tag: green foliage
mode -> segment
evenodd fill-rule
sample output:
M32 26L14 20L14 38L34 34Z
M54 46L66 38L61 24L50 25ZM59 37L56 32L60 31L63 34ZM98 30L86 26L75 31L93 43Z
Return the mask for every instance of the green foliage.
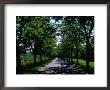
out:
M36 64L37 61L39 61L42 63L47 60L51 59L58 56L70 62L74 59L72 58L76 58L77 64L78 65L86 65L86 68L93 66L94 65L88 62L93 61L94 61L94 17L92 16L17 16L16 19L16 55L17 59L16 60L19 66L20 66L20 64L23 60L26 61L32 61ZM57 45L56 42L57 42L56 37L57 36L61 36L61 43ZM83 59L87 61L85 62L83 62L81 59ZM31 53L27 55L27 52ZM54 20L56 22L51 22ZM78 58L82 58L80 59Z
M79 63L80 67L86 67L86 60L80 59L79 58ZM90 68L94 68L94 62L89 62L89 66ZM76 63L77 63L77 60L75 59L72 60Z
M25 54L27 50L31 51L35 56L34 58L36 58L36 55L41 55L41 60L42 58L43 53L45 55L51 56L52 48L53 50L53 44L55 47L55 42L53 38L55 38L55 31L52 25L51 26L49 19L50 21L50 17L44 16L40 16L36 17L32 16L18 16L17 15L16 20L17 25L16 23L17 34L16 32L17 36L16 34L17 46L18 46L17 49L17 53L18 51L21 55L23 52L21 51L26 51L24 52Z
M86 60L86 67L88 72L89 68L89 61L94 61L94 17L92 16L75 16L73 17L69 16L65 16L63 19L63 21L61 25L60 24L60 29L62 36L63 40L62 41L60 50L58 54L60 56L66 59L68 59L69 62L71 62L73 58L76 58L77 60L77 65L79 65L80 60L77 59L81 58Z

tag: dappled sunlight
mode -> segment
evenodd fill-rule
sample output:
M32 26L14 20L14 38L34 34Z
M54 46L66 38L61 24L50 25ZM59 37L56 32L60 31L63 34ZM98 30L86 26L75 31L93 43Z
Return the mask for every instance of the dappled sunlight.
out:
M94 16L16 16L16 74L88 74L94 74L94 26Z

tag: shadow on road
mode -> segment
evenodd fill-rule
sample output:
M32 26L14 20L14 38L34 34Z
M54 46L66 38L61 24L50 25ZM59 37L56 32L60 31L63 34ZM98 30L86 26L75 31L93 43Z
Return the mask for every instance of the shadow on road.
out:
M54 59L54 60L44 67L41 68L41 70L40 68L38 72L35 73L42 74L86 74L85 70L82 69L78 67L77 68L75 64L72 65L62 59L61 59L57 57L57 58Z

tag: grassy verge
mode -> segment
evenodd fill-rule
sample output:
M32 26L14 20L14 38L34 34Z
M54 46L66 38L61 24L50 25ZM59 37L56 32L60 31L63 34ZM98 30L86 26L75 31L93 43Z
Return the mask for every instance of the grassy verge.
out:
M17 72L15 73L20 74L33 74L38 73L36 72L40 69L39 68L44 66L51 61L47 58L42 57L42 63L40 60L40 56L38 55L36 55L36 66L34 63L34 59L33 55L29 54L30 55L24 54L22 54L21 57L22 58L21 63L22 65L20 69L16 68ZM45 59L46 59L46 60L45 61Z
M30 61L34 60L34 56L31 54L22 54L21 57L23 61ZM40 56L38 55L36 55L36 61L40 61ZM44 60L44 57L42 57L42 60ZM46 59L47 59L47 58L46 57Z
M79 65L84 66L86 66L86 60L81 59L77 59L79 60ZM89 66L90 68L94 68L94 62L89 62ZM76 63L77 63L77 60L75 59L72 60Z
M79 61L79 67L84 68L82 69L86 70L86 60L80 59L78 59ZM94 73L94 62L89 62L89 69L90 73ZM72 61L76 64L77 63L77 59L72 59L74 60Z

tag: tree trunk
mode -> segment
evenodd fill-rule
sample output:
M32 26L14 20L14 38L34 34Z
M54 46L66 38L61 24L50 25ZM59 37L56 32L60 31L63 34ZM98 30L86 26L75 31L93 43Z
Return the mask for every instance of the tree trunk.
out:
M34 65L36 65L36 53L34 51Z
M78 46L76 42L76 54L77 66L79 65L78 54Z
M40 55L41 63L42 61L42 52Z
M71 51L69 49L69 62L71 62Z
M38 49L36 48L36 42L34 43L33 54L34 54L34 65L36 65L36 50ZM35 40L34 40L35 41Z
M21 62L20 57L20 53L17 53L17 61L18 67L21 67Z
M90 53L89 44L89 38L87 38L86 43L86 71L88 74L89 70L89 55L90 57L89 51Z
M70 55L71 61L72 63L72 48L70 51Z
M16 49L16 60L19 68L21 66L20 53L20 49L19 44L17 44Z
M17 64L16 73L22 73L21 61L20 56L20 50L19 43L16 48L16 60Z
M44 61L46 61L46 56L44 52Z

